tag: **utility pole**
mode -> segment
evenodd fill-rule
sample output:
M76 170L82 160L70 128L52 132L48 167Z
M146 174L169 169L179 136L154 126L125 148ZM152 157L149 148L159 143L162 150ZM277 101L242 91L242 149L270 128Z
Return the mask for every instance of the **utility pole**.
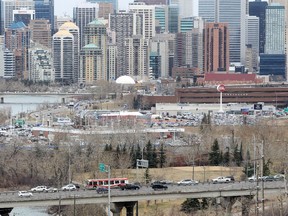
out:
M262 150L261 154L262 170L262 178L264 175L264 168L265 164L264 155L264 144L262 140ZM262 179L262 201L261 199L262 203L262 215L264 215L265 206L264 203L265 199L264 198L264 179Z

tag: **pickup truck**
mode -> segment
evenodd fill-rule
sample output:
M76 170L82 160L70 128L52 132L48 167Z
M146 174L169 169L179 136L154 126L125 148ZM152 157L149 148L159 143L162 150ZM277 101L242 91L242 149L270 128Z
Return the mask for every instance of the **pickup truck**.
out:
M212 183L214 184L219 183L228 183L232 182L231 178L226 177L222 176L212 179Z

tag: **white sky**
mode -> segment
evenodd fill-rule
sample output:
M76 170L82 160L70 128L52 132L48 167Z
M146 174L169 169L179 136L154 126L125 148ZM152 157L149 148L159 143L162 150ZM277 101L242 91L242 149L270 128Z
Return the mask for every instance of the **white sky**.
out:
M65 14L70 15L72 18L73 14L73 7L78 6L76 5L80 2L85 2L85 0L56 0L54 1L55 7L55 15L59 16L63 16ZM133 2L133 0L118 0L118 5L119 9L128 9L128 4L131 2Z

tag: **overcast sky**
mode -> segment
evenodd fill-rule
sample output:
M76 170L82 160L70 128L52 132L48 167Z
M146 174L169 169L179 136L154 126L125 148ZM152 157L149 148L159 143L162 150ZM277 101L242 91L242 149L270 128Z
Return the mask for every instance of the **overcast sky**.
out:
M85 0L56 0L54 1L55 7L55 15L59 16L63 16L65 12L68 16L69 14L72 18L73 12L73 7L78 6L76 5L80 2L85 2ZM133 0L118 0L119 9L127 9L130 2L133 2Z

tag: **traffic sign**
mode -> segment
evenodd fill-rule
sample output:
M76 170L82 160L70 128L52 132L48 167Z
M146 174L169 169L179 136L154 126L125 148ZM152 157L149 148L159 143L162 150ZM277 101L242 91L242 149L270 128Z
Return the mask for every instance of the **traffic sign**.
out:
M137 160L137 167L141 167L148 168L149 164L148 160L146 160L140 159L142 160L138 159Z
M225 86L222 84L221 84L217 86L217 91L220 92L224 92L225 90Z
M104 163L99 163L99 168L100 172L106 172L106 167Z

